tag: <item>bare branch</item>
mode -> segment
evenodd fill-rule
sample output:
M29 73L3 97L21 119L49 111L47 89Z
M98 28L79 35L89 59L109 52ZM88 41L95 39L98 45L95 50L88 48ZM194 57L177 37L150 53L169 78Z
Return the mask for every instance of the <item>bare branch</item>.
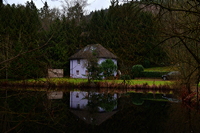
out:
M24 52L20 53L13 57L4 61L0 62L0 65L11 61L25 54L33 52L42 48L47 45L50 40L52 39L53 35L52 35L47 42L43 45L34 49Z

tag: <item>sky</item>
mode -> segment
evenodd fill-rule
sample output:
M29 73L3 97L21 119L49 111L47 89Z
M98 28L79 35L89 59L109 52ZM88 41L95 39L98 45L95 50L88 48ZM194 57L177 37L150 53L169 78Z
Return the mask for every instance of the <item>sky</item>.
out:
M92 11L104 9L109 8L110 4L110 0L87 0L89 5L85 8L87 12L91 12ZM33 0L33 1L38 9L39 9L43 6L43 2L47 1L48 4L50 8L54 8L54 7L62 9L60 8L62 8L61 4L62 6L62 2L60 2L64 0ZM28 1L30 2L31 0L3 0L4 4L8 3L9 4L19 4L26 5L24 4Z

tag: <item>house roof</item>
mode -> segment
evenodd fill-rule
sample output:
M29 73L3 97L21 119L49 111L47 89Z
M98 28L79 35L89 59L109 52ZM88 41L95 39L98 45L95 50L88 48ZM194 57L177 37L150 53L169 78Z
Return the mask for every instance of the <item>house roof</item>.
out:
M82 49L80 50L69 58L70 59L87 59L89 55L91 55L94 50L95 52L95 54L97 58L110 58L115 59L118 57L112 53L102 46L103 45L97 44L91 44L93 45L88 45Z
M91 113L87 110L74 110L70 109L71 112L82 120L88 124L96 125L100 125L101 124L107 120L116 113L119 111L105 112L100 112L102 113L97 112L92 114L93 113Z

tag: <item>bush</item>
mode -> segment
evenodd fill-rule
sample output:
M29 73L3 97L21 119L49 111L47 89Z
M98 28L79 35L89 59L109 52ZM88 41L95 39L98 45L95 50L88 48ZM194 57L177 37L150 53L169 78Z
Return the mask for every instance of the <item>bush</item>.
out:
M158 72L154 71L156 72L143 72L141 73L141 77L152 78L162 78L160 77L168 72Z
M117 65L110 59L106 59L106 60L102 62L100 66L103 72L103 76L107 78L110 77L112 77L114 75L114 71L115 73L117 69Z
M131 78L131 76L129 75L121 75L120 79L125 80L130 80Z
M134 65L132 68L132 72L133 78L137 77L141 77L141 73L144 71L144 67L141 65Z

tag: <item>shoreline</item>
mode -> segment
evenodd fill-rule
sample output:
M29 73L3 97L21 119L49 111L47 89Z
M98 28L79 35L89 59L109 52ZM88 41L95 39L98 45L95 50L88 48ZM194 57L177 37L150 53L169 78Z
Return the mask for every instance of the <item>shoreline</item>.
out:
M45 81L32 81L26 82L20 81L22 82L17 82L3 81L5 82L0 82L0 86L3 87L20 87L27 88L25 87L41 88L39 87L45 88L43 87L50 88L58 88L56 87L63 88L69 87L72 88L99 88L97 89L103 88L107 88L124 89L145 89L162 90L174 90L170 87L171 86L167 84L161 85L162 84L157 85L153 84L154 85L149 85L148 83L138 84L131 84L127 82L118 82L104 81L88 82L77 82L79 83L74 82L70 82L64 81L66 82Z

